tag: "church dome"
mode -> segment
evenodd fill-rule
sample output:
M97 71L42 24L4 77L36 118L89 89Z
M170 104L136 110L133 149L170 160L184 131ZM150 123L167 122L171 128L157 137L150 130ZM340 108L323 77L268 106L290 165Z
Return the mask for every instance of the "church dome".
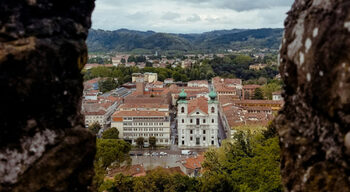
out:
M187 95L184 90L183 88L179 95L179 98L182 99L186 99Z
M216 92L212 91L209 93L209 97L213 100L215 100L217 96Z

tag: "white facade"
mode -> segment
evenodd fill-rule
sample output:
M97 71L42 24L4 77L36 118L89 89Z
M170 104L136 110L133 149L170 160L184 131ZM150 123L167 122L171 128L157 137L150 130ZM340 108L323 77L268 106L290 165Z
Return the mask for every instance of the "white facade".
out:
M208 85L208 81L204 80L199 81L197 80L193 81L189 81L188 83L188 87L204 87L208 88L209 87Z
M200 148L212 146L219 146L218 141L218 106L217 102L208 101L208 100L202 97L203 98L198 98L187 102L183 100L178 102L178 112L177 110L178 118L177 116L178 122L177 121L178 128L178 146L181 148L189 148L200 147ZM204 101L205 102L197 102L202 107L197 107L193 110L191 102L196 102L197 99ZM204 106L202 105L207 105L207 111L203 111ZM192 111L189 111L189 106L191 106Z
M272 96L273 98L272 99L276 101L281 100L283 100L282 96L280 95L282 94L273 94Z
M168 112L148 111L117 111L112 118L112 123L111 127L116 127L119 132L119 137L129 141L134 145L136 145L136 138L143 137L145 142L144 143L147 147L149 137L156 137L156 145L160 145L167 146L171 144L170 137L170 118Z
M86 114L85 117L85 126L88 127L92 124L96 122L100 124L102 128L106 123L107 121L107 115L106 117L105 113L100 113L102 114L95 113L97 114Z
M157 73L153 73L147 72L143 74L139 73L133 73L132 76L132 81L133 83L136 82L137 78L142 77L144 78L144 82L149 83L155 82L158 81L158 75Z

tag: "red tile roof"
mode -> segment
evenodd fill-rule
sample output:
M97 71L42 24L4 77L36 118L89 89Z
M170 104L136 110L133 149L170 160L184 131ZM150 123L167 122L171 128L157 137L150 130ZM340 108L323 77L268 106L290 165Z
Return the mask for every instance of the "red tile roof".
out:
M116 175L120 173L126 176L131 176L135 177L144 176L146 175L146 172L143 166L139 164L135 165L129 166L124 166L110 170L107 174L107 177L111 177L112 178Z
M196 157L187 158L185 161L187 161L182 165L188 169L201 169L202 164L204 160L204 156L203 155L199 155Z
M83 114L86 115L92 116L93 115L103 115L107 112L103 110L101 110L99 111L95 112L97 111L84 111Z
M208 114L208 99L202 96L200 97L199 97L195 99L189 101L188 104L188 114L189 114L196 110L196 109L200 109L203 112L207 114Z
M126 103L124 104L123 104L119 107L120 109L127 108L169 108L169 105L165 104L151 103Z
M116 111L113 115L112 117L128 117L132 116L151 117L161 117L168 116L168 114L167 112L151 111Z

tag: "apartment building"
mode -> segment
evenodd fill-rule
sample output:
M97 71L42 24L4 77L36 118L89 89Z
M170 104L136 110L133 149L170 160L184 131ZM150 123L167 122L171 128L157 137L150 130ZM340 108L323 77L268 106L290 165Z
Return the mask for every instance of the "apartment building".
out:
M170 123L169 108L167 105L151 104L146 104L125 104L119 107L118 111L115 112L112 116L112 127L116 127L119 132L119 137L125 140L130 142L131 144L136 145L136 139L142 136L145 140L145 145L148 146L148 137L156 137L156 144L159 145L167 146L171 144L170 137Z

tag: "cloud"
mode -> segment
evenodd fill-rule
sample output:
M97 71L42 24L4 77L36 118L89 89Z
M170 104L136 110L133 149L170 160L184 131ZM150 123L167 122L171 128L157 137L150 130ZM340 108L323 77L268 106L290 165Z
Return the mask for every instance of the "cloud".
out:
M126 28L136 30L151 30L159 32L190 33L195 33L213 30L240 28L264 28L268 27L275 28L277 27L282 28L286 13L290 8L293 0L200 0L117 0L96 0L96 7L93 13L92 22L93 28L97 28L109 30L115 30L121 28Z
M186 21L191 22L196 22L201 20L200 16L196 15L198 14L193 14L193 15L187 18Z
M172 0L170 1L177 2L194 4L198 6L210 7L214 7L222 9L231 9L237 11L247 11L257 9L268 9L273 7L290 6L295 1L293 0L219 0L221 1L215 0Z
M164 14L161 18L161 19L168 20L173 20L180 17L180 14L173 12L168 12Z
M138 12L134 13L126 16L129 18L134 20L138 20L138 19L142 18L144 19L149 17L149 13L147 12Z

